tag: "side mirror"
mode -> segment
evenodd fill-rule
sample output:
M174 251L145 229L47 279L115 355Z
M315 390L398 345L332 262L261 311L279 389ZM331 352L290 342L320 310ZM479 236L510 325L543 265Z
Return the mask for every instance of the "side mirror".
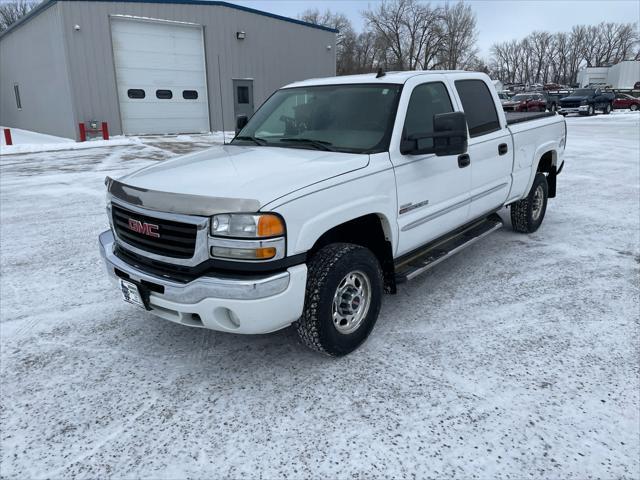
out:
M248 117L245 115L239 115L236 120L236 129L235 131L236 135L247 125L248 121Z
M412 135L402 141L400 146L401 154L424 154L435 153L436 156L457 155L467 152L468 143L466 118L464 112L453 112L449 113L435 114L433 118L433 125L434 129L433 133Z

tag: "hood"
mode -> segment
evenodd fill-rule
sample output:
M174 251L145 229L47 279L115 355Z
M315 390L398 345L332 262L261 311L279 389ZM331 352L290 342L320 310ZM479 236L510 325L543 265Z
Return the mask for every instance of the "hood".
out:
M567 96L559 100L560 103L565 102L580 102L586 100L587 100L591 97L585 96Z
M502 104L505 106L516 106L522 104L520 103L524 103L524 101L518 101L508 100L510 101L506 101Z
M215 211L216 199L223 200L220 210L226 209L228 205L264 205L291 192L336 176L366 167L369 161L369 154L354 154L305 149L258 146L225 145L186 155L149 166L119 179L120 184L133 187L138 191L147 191L171 194L176 198L182 195L196 202L195 197L209 197L207 203L214 206L210 210ZM241 202L229 202L237 199Z

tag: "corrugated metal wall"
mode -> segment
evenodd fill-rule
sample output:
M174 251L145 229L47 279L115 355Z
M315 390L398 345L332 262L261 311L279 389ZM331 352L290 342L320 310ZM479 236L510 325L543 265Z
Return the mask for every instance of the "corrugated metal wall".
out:
M76 118L83 120L94 119L108 121L113 134L121 133L121 127L110 33L109 15L127 15L202 24L204 28L211 124L213 130L221 129L220 77L222 89L225 130L234 129L232 78L253 78L256 108L276 89L287 83L302 79L335 75L335 33L223 6L83 1L57 3L61 11L69 62L71 86L75 98ZM247 32L244 40L235 39L237 30ZM74 25L80 25L80 31L74 31ZM218 69L218 54L220 58L220 75Z
M0 43L0 125L21 128L75 139L75 125L65 53L59 4L54 4L29 21L2 37ZM19 86L22 109L17 108L14 90L16 82Z

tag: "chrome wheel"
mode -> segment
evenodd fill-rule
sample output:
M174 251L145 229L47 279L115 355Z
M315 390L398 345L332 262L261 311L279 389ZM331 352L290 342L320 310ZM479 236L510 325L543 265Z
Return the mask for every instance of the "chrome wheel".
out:
M357 330L362 323L368 312L371 301L372 290L369 278L362 271L354 271L347 274L341 281L338 286L334 295L332 310L332 317L334 325L337 331L343 334L349 334Z
M544 203L544 191L542 185L538 185L534 193L532 201L532 218L534 222L538 220L542 212L543 207Z

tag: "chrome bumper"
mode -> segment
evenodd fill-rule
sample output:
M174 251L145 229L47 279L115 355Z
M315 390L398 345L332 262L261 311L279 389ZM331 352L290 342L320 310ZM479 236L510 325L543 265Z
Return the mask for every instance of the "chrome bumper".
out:
M558 113L584 113L588 111L588 105L582 105L584 106L574 107L559 107L558 109Z
M111 230L102 233L99 238L101 254L108 266L110 276L117 278L114 268L124 272L133 280L139 282L143 280L165 287L163 297L168 300L179 301L185 303L195 303L205 298L212 297L224 299L257 299L275 295L286 290L289 284L290 278L289 272L281 272L271 276L252 279L230 279L204 276L188 283L181 283L162 277L146 273L130 265L115 255L113 251L115 243L113 234Z
M186 325L236 333L266 333L286 327L300 317L304 302L307 268L304 264L291 267L286 271L264 277L240 278L225 278L209 276L202 276L188 283L181 283L170 279L147 273L122 260L114 254L114 237L110 229L99 236L100 250L109 275L115 283L124 272L125 277L137 283L150 283L163 287L163 294L151 291L149 295L149 305L152 313L169 320ZM123 273L116 275L116 269Z

